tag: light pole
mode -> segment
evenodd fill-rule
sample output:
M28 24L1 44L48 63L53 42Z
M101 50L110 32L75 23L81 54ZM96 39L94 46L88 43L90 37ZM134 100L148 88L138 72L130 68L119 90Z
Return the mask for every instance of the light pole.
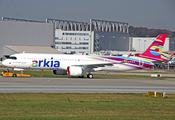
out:
M110 42L112 41L109 41L109 51L110 49Z
M139 53L140 51L140 43L141 39L139 39Z
M145 46L146 40L144 40L144 52L145 50Z
M110 36L109 38L115 39L115 36ZM109 51L110 49L110 42L113 40L110 40L109 43Z

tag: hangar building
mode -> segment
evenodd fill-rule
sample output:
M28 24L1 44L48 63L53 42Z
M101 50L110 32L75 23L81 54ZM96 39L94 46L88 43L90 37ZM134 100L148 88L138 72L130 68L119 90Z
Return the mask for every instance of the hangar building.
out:
M27 46L47 46L49 47L54 44L53 43L55 37L53 35L54 30L53 29L53 24L40 21L25 20L21 19L6 18L2 18L2 21L0 21L0 59L1 61L4 56L4 45L8 45Z
M45 51L41 51L45 49L39 49L39 47L48 47L56 49L55 54L59 51L63 53L69 54L80 53L84 52L88 54L96 53L100 51L122 51L127 51L131 52L133 51L138 52L142 52L150 45L154 38L140 38L136 37L132 38L129 37L129 27L128 23L112 21L101 20L91 19L89 23L83 22L54 19L46 18L46 21L37 21L20 19L10 18L3 17L0 23L0 61L5 56L15 53L18 53L13 49L18 47L22 50L17 51L24 51L29 52L29 48L30 49L35 49L35 51L30 51L30 52L41 53L47 53ZM167 38L164 51L175 51L175 39L171 38ZM51 49L46 51L54 52ZM36 46L34 48L30 46ZM16 47L12 47L12 45ZM19 47L24 46L26 47Z
M119 50L128 51L129 49L129 33L128 29L129 29L128 23L109 21L102 20L90 19L90 24L89 24L85 22L69 21L65 20L53 19L47 18L46 21L48 23L54 23L55 29L55 49L56 49L64 53L70 54L79 53L86 52L84 53L90 54L102 50Z
M132 47L131 46L131 51L134 51L142 53L143 52L147 49L156 38L157 37L131 37L130 39ZM163 46L163 51L175 51L175 38L169 38L167 37L165 41L164 48Z
M5 45L26 46L41 46L52 47L64 53L69 54L80 53L84 52L88 54L102 50L118 50L129 51L129 38L128 23L100 20L90 19L90 24L85 22L69 21L65 20L53 19L46 18L46 22L42 21L37 21L21 19L3 17L0 23L0 55L1 61L3 57L13 53L13 52L8 50L9 53L7 53Z

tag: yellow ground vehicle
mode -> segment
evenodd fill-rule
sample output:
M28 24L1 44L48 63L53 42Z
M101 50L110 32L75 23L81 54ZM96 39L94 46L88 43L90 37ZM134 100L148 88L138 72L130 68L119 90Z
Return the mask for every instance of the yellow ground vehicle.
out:
M31 76L27 74L17 73L9 72L9 70L3 70L2 75L3 76L17 77L29 77Z

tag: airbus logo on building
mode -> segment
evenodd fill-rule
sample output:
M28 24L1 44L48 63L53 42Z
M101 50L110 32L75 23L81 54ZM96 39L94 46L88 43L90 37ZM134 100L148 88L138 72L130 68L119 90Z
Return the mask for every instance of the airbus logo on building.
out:
M59 67L60 66L60 62L56 60L54 62L53 57L51 57L51 60L46 60L46 58L43 60L38 60L40 61L34 60L32 62L32 67Z

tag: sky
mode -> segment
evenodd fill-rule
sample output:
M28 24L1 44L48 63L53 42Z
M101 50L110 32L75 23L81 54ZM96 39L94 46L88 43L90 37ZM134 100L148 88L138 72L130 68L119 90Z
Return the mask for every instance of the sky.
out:
M175 0L0 0L0 18L5 17L32 20L44 21L48 18L65 20L85 22L89 23L90 19L96 19L112 21L121 22L125 22L129 23L129 26L140 27L146 27L150 29L152 28L157 29L166 29L171 31L175 31Z

